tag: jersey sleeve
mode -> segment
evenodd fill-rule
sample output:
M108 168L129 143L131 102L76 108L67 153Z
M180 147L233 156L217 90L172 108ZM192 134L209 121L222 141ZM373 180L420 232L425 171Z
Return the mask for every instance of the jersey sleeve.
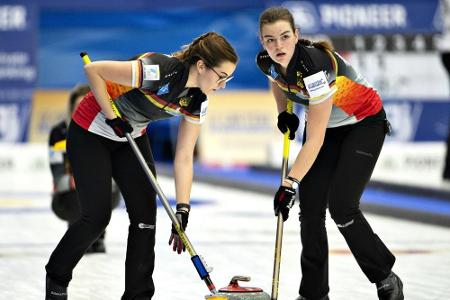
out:
M181 109L185 120L191 123L197 124L201 124L205 121L207 113L208 107L208 99L206 95L202 93L200 89L194 89L193 92L192 97L190 101L188 100L184 106L183 104Z
M208 106L208 101L207 99L201 103L198 111L191 115L184 115L184 119L189 122L191 123L198 124L203 124L206 118Z
M172 68L175 67L175 63L172 58L161 54L151 53L146 53L142 55L136 60L133 60L132 67L132 87L152 91L157 91L160 86L164 83L164 75L171 72Z
M337 90L336 86L329 83L327 79L326 72L324 71L320 71L304 78L305 87L308 92L309 96L309 104L312 105L318 104L323 102L332 96Z
M318 104L323 102L330 98L337 90L337 86L335 85L337 69L337 64L333 55L326 50L319 49L310 50L310 57L314 64L313 70L306 76L303 79L305 87L309 95L309 104L312 105Z

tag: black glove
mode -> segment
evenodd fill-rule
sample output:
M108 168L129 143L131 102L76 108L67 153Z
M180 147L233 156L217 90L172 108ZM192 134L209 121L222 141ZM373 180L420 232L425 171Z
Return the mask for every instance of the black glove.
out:
M277 126L279 129L284 135L288 128L290 132L289 137L289 139L292 140L295 138L295 133L299 126L299 121L298 117L294 114L288 113L287 111L283 111L278 115L278 119Z
M274 197L274 208L275 216L277 216L281 212L283 218L283 222L287 220L289 216L289 211L292 206L293 206L295 199L296 194L296 190L290 187L282 186L280 186Z
M176 212L176 216L184 232L187 226L190 208L190 204L181 203L176 205L177 210ZM173 244L173 252L177 251L180 255L182 251L184 252L185 251L185 247L173 224L172 223L172 228L170 237L169 241L169 245Z
M107 119L105 120L106 124L110 126L114 131L117 136L122 137L120 138L125 137L126 132L127 133L131 133L133 130L132 126L125 120L123 118L117 117L113 119Z

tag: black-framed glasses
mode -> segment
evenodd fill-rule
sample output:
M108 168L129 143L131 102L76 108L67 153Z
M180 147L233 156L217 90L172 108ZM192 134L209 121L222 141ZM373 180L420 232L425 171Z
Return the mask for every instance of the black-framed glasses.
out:
M210 69L217 75L219 79L217 81L218 84L226 83L230 81L230 80L234 78L234 76L225 76L221 75L212 67L206 66Z
M212 70L218 77L217 84L227 83L228 82L235 77L233 76L227 76L221 75L212 67L210 65L203 57L199 56L197 56L198 58L202 60L207 68Z

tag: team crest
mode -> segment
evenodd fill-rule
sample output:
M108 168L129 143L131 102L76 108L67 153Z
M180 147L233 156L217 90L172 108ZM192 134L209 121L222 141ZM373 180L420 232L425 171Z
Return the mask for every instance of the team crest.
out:
M192 101L192 96L184 96L186 97L182 97L179 101L180 106L183 107L187 107L190 103L191 99Z

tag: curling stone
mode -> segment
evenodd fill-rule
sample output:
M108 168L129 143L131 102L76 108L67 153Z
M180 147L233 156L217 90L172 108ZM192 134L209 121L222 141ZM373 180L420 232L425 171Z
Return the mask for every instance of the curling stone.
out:
M223 288L219 289L219 292L213 295L209 295L204 298L207 300L270 300L270 296L266 293L260 288L254 287L240 287L238 281L246 281L246 282L250 281L250 277L246 276L234 276L231 280L228 286Z

